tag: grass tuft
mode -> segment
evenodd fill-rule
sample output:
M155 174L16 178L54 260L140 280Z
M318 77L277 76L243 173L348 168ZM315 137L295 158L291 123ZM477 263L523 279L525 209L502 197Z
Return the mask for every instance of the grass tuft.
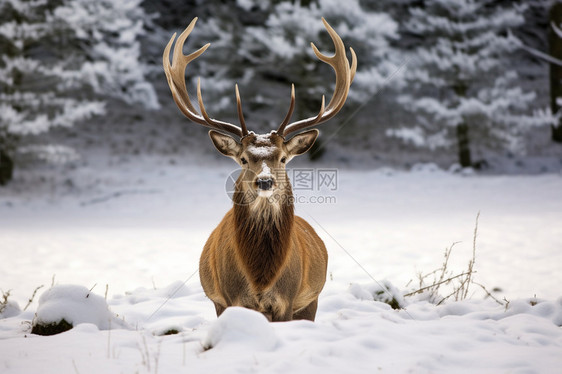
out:
M180 332L179 330L174 328L169 328L171 329L166 330L162 333L159 335L163 336L179 334Z
M49 336L58 334L69 330L73 328L73 325L64 319L58 322L45 324L40 322L34 323L31 333L33 334L45 336Z

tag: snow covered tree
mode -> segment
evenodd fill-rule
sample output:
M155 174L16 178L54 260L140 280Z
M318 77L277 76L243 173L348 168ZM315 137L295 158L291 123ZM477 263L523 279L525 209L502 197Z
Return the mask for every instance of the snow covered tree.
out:
M105 111L104 98L109 97L120 99L128 103L140 103L149 108L159 108L154 89L144 78L145 67L139 62L140 46L137 39L143 32L143 22L145 15L140 5L141 0L125 0L116 2L108 0L3 0L0 4L0 183L5 184L11 177L12 160L22 137L43 133L55 127L67 127ZM48 150L56 150L61 148L49 147Z
M389 44L390 40L398 37L396 22L385 13L367 11L361 7L359 1L355 0L346 1L344 5L340 0L323 0L304 6L299 2L283 2L276 5L265 22L265 27L249 27L245 29L244 44L248 46L247 50L243 51L248 59L258 66L261 74L271 74L282 75L284 80L295 83L300 100L310 103L309 109L316 110L322 94L332 92L333 81L325 78L330 76L329 69L325 64L319 64L310 47L311 40L325 51L333 51L333 44L320 20L323 16L335 28L346 44L355 50L360 64L350 93L349 102L363 102L388 83L387 77L398 69L399 58Z
M520 149L523 132L530 127L544 122L529 115L530 105L535 97L534 92L524 92L518 85L518 76L511 66L510 53L517 49L521 42L509 31L525 22L522 13L526 7L515 4L510 7L501 7L491 0L424 0L422 6L410 9L410 17L403 27L410 35L418 37L418 45L405 73L408 84L408 93L398 98L402 104L416 115L416 126L390 129L387 133L411 141L417 145L431 148L457 146L460 165L464 167L472 166L471 145L472 140L488 141L494 147L505 146L514 151Z
M388 83L388 76L397 70L400 60L398 54L390 47L390 41L398 36L396 23L386 13L367 10L361 7L359 0L350 0L343 3L339 0L305 1L282 1L266 2L259 0L237 0L235 4L231 3L220 12L215 11L212 19L201 19L194 32L194 39L200 38L193 48L207 42L213 43L203 56L206 64L200 64L190 78L202 76L203 93L212 113L228 109L228 113L235 113L233 88L235 83L239 83L245 110L250 117L266 107L269 116L262 125L264 130L278 125L288 108L291 82L295 84L297 104L294 117L304 118L315 114L319 109L322 95L326 93L328 102L334 85L331 68L318 61L310 46L313 41L321 51L328 53L334 50L333 44L321 21L323 16L343 39L346 46L351 46L356 51L358 59L358 70L346 106L351 107L366 100ZM399 80L392 80L393 85Z
M562 60L562 35L559 28L562 24L562 2L555 2L550 9L550 17L551 26L549 29L549 51L551 56ZM562 66L552 63L550 65L550 79L551 109L552 113L558 113L562 105ZM552 139L556 142L562 143L562 123L552 124Z

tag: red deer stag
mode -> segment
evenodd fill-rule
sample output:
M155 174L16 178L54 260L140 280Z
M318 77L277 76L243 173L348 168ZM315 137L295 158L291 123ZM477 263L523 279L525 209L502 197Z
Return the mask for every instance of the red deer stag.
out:
M301 131L326 121L335 116L345 103L356 68L356 56L351 48L352 63L350 67L342 40L323 18L324 24L335 45L335 55L331 57L322 54L311 43L315 55L334 69L336 77L335 91L327 107L323 97L320 111L315 117L289 123L295 104L294 84L292 88L290 108L284 120L276 131L261 135L248 131L244 119L237 84L235 89L240 126L210 118L204 107L199 79L196 87L200 113L193 105L186 90L185 73L187 65L207 50L209 43L186 57L182 51L186 39L196 25L196 17L175 42L172 62L170 65L170 51L177 34L173 35L163 54L163 66L175 102L184 115L192 121L211 128L209 135L217 151L237 161L242 170L235 184L233 206L207 240L201 256L199 269L201 282L206 295L213 301L218 317L228 306L241 306L262 312L270 321L285 321L295 319L314 320L317 308L318 297L325 283L327 267L327 253L323 242L307 222L294 214L292 189L284 167L288 161L310 149L319 134L317 129ZM289 139L289 134L299 132Z

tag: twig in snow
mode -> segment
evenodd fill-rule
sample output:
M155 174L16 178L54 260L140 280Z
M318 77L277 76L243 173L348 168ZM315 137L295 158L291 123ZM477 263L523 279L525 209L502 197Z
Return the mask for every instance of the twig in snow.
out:
M11 291L12 290L8 290L7 292L2 291L2 300L0 303L0 313L2 313L8 304L8 299L10 295Z
M97 286L97 283L95 283L90 289L86 296L86 298L88 298L93 289Z
M437 287L437 290L440 285L449 283L455 279L465 276L469 273L465 272L448 278L441 281L418 289L409 293L403 295L406 297L412 296ZM453 294L449 296L449 297L453 295L454 293Z
M482 288L485 293L486 293L486 297L490 297L492 299L497 303L500 305L504 306L505 304L505 303L498 299L489 292L484 285L481 284L473 281L472 283ZM506 301L505 299L504 297L504 301Z
M468 295L468 292L470 284L472 280L472 275L475 262L476 252L476 240L478 232L478 224L480 213L481 212L478 212L476 218L474 231L473 238L473 252L471 261L469 262L468 269L468 276L465 282L466 286L464 290L464 294L462 295L462 299L466 299Z
M503 299L505 302L505 311L507 311L510 303L510 301L506 299L506 297L503 298Z
M76 374L80 374L79 370L78 369L76 363L74 359L72 359L72 362L74 370Z
M142 337L143 345L141 346L138 342L137 345L139 350L141 354L142 362L142 363L147 369L149 373L151 371L150 366L150 354L146 340L145 336L143 334Z
M28 301L28 302L24 308L23 311L27 311L25 310L30 306L34 299L36 295L37 291L43 287L44 287L44 285L40 285L42 286L38 286L33 292L32 295Z

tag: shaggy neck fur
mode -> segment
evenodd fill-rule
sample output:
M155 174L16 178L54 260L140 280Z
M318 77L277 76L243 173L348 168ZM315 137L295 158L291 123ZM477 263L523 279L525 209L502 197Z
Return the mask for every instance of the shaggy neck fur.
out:
M253 285L259 289L263 289L272 284L287 257L294 216L294 207L292 203L292 192L290 187L283 192L287 198L282 201L272 201L266 198L259 197L247 204L247 194L237 188L234 197L234 214L238 251Z

